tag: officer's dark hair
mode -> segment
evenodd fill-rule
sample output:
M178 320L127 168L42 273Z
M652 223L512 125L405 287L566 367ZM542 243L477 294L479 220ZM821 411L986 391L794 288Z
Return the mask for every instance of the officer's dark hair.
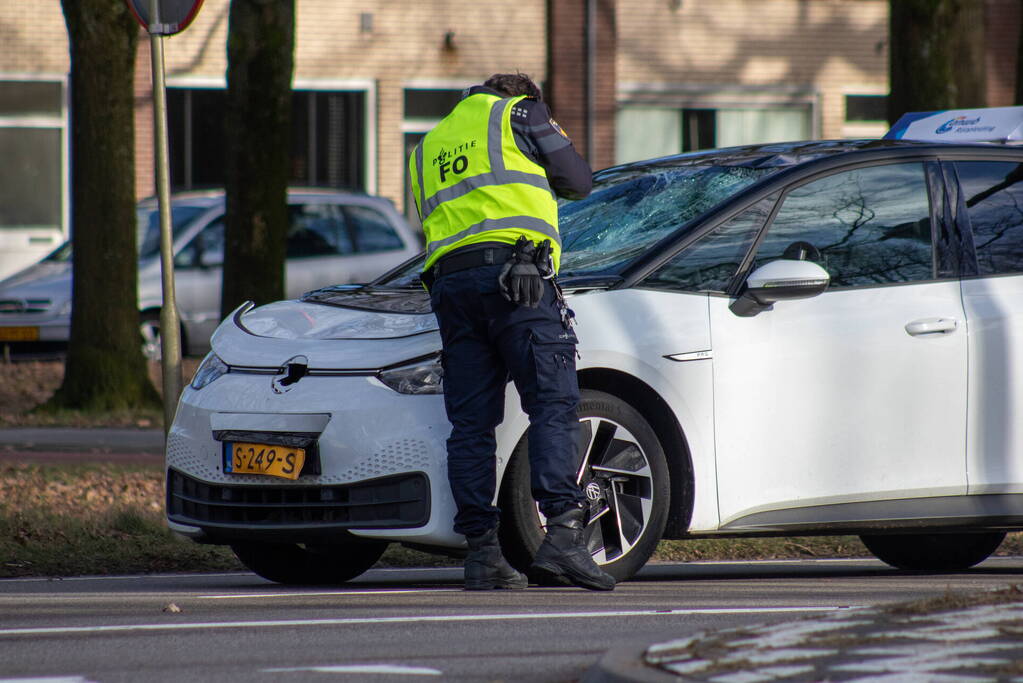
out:
M542 99L541 91L528 75L518 72L514 74L494 74L484 82L483 86L510 97L525 95L538 100Z

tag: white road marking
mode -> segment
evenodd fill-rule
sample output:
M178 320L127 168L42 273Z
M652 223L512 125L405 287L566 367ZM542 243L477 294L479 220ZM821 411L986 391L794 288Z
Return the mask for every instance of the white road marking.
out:
M304 667L263 669L262 672L269 673L308 672L327 673L358 673L404 675L441 675L442 671L436 669L421 667L416 667L382 664L374 665L339 665Z
M9 578L0 579L0 585L7 583L34 582L57 582L90 581L128 580L147 579L203 578L240 577L253 577L252 572L236 572L234 573L203 573L181 574L153 574L131 575L106 575L63 577L31 577ZM0 683L7 682L0 679Z
M344 591L302 592L272 593L229 594L213 595L205 595L195 596L196 599L218 600L233 599L258 598L293 597L322 596L374 595L417 593L453 592L462 592L462 588L449 588L447 589L398 589L368 590L359 591L353 590Z
M56 677L17 678L0 679L0 683L95 683L89 679L79 676L58 676Z
M0 629L0 637L30 635L80 634L141 631L196 630L318 626L446 622L472 622L586 618L642 616L651 617L724 614L808 613L812 612L843 611L851 608L847 606L828 606L824 607L765 607L743 608L709 608L607 611L550 613L433 615L394 617L341 618L335 619L216 622L168 623L81 626L75 627L45 627Z

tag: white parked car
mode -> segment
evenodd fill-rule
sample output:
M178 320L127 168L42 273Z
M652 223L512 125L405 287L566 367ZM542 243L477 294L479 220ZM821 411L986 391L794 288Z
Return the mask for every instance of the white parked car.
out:
M644 565L661 538L858 533L877 557L899 568L965 569L994 552L1008 529L1023 529L1023 149L1004 146L885 141L841 141L764 145L688 154L616 167L597 173L592 196L560 207L564 251L561 280L578 318L582 483L592 504L587 539L595 560L621 581ZM453 504L445 472L446 421L436 324L414 260L366 287L327 287L261 308L241 307L215 331L210 352L181 398L167 444L167 515L171 528L201 542L227 544L257 574L284 583L344 582L371 567L389 542L447 552L461 547L464 539L452 531ZM512 564L525 569L541 539L543 522L530 498L524 415L511 384L497 442L502 545Z
M366 283L417 253L422 245L389 200L368 195L331 190L292 189L288 197L290 223L287 244L286 293L290 298L331 283ZM181 319L183 349L190 354L203 354L209 349L209 337L219 322L225 204L223 191L176 193L171 202L172 229L174 237L175 287ZM14 353L63 350L69 337L71 304L71 243L65 243L42 261L0 282L0 345L7 344ZM138 292L143 349L148 357L160 356L159 323L162 295L158 206L154 198L138 204L139 287Z

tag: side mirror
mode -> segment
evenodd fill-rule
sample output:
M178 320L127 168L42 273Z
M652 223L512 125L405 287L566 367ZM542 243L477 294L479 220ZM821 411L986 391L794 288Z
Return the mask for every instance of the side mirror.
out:
M764 310L769 310L775 302L815 297L827 289L830 279L827 271L815 262L803 260L780 259L762 265L748 276L743 290L739 297L732 302L729 307L734 314L741 317L752 317Z

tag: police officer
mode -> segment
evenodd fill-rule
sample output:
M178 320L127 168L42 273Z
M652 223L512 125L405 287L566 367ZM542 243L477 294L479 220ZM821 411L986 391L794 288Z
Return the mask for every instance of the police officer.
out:
M552 277L559 267L561 251L556 196L581 199L591 192L591 170L553 119L536 85L524 74L495 74L482 85L468 89L459 103L417 146L409 160L412 189L427 241L422 280L429 290L442 337L445 408L453 429L447 443L449 480L457 508L453 529L466 536L469 552L465 561L465 589L525 588L528 579L510 566L501 553L497 532L499 511L493 504L496 484L495 429L503 418L505 386L510 375L531 423L528 438L532 492L547 520L547 534L534 559L532 571L594 590L612 590L616 582L593 562L583 540L587 507L576 480L580 457L576 441L579 392L575 369L575 338L570 314Z

